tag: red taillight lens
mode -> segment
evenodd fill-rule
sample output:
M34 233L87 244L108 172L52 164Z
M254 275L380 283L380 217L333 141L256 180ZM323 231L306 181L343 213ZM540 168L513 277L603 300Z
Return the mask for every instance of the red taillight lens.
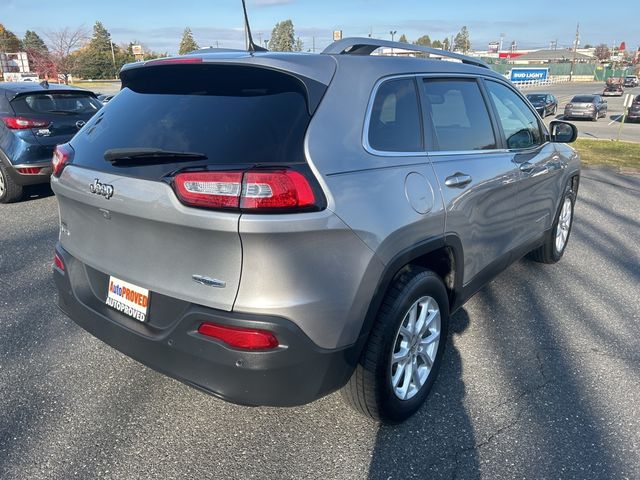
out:
M265 172L253 171L247 172L244 177L242 196L240 206L244 209L258 209L263 208L270 209L302 207L307 207L315 203L315 195L308 180L300 173L290 170L266 171Z
M265 330L224 326L210 323L202 323L198 329L199 333L206 336L217 339L232 347L241 349L252 350L259 350L272 349L278 347L279 343L274 334Z
M182 202L188 205L209 208L237 208L239 205L239 200L242 187L242 172L196 172L178 174L175 178L174 183L178 196Z
M50 124L48 121L29 119L24 117L12 116L2 117L2 120L9 129L19 129L41 128L46 127Z
M177 57L173 58L166 58L151 60L146 62L145 65L173 64L185 64L202 63L203 61L202 57Z
M59 269L60 271L64 272L65 270L64 264L61 258L57 252L55 252L54 255L54 264L55 268Z
M259 210L292 210L309 208L317 205L316 196L308 179L302 174L293 170L282 169L278 170L252 170L245 172L194 172L178 174L174 179L174 185L179 199L186 205L208 208L230 208L254 211Z
M65 166L70 163L73 157L74 151L72 147L68 144L57 145L55 149L52 160L52 172L53 176L58 177L60 176Z
M16 169L20 174L27 175L35 175L39 174L42 169L39 167L21 167Z

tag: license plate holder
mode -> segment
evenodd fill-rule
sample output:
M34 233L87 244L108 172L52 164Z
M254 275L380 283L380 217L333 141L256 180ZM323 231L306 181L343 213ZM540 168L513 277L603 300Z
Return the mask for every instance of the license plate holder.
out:
M148 312L150 300L149 294L149 290L125 281L111 275L109 279L107 297L105 301L106 305L119 312L129 317L137 320L145 323L148 319Z

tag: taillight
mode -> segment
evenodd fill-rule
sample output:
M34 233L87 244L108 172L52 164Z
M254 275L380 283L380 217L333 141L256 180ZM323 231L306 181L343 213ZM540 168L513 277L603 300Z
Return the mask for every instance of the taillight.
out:
M174 64L187 64L202 63L203 61L202 57L170 57L168 58L164 58L147 61L144 65Z
M16 129L18 130L23 129L40 128L47 127L50 122L41 120L36 120L23 117L15 116L7 116L2 118L2 119L6 126L10 129Z
M74 152L73 148L68 144L57 145L54 151L52 161L52 172L53 176L58 177L60 176L65 166L72 161Z
M58 253L59 252L55 252L54 255L54 267L61 271L61 272L65 272L65 269L64 264L61 258Z
M300 172L290 169L277 169L273 170L250 170L246 172L190 172L177 174L174 180L174 186L177 194L182 203L191 206L216 209L240 209L244 211L292 211L316 209L320 207L317 196L308 178Z
M279 170L266 172L250 171L245 174L240 205L241 209L302 208L313 205L315 201L315 195L307 179L300 173L290 170Z
M202 323L198 329L198 333L219 340L232 347L241 349L252 350L259 350L274 349L280 344L274 334L266 330L224 326L211 323Z
M175 185L178 196L182 202L188 205L209 208L237 208L239 205L239 201L242 185L242 172L196 172L192 173L184 173L180 174L175 177Z
M39 167L20 167L16 169L20 174L27 175L36 175L40 173L42 169Z

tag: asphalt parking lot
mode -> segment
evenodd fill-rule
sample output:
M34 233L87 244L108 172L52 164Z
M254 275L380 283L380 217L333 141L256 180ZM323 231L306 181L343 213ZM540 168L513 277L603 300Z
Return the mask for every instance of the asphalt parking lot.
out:
M640 177L623 176L604 170L584 169L572 237L564 259L553 267L520 260L476 295L454 318L442 373L425 407L405 425L381 428L345 408L338 393L301 408L284 409L239 407L216 400L146 368L94 339L57 310L51 275L52 251L57 235L57 201L46 188L34 190L31 200L0 207L0 479L52 479L325 478L330 479L487 478L640 479L640 338L640 250L637 243L640 226Z
M577 126L580 137L594 139L617 139L619 134L620 140L636 142L640 142L640 123L625 122L620 130L623 109L624 97L604 97L608 103L608 112L606 117L594 122L590 120L569 120ZM604 82L573 82L525 89L522 93L548 92L554 94L558 99L559 103L556 117L548 115L545 119L546 124L555 119L563 119L564 106L577 94L602 94L604 87ZM625 94L640 95L640 87L634 88L625 88Z

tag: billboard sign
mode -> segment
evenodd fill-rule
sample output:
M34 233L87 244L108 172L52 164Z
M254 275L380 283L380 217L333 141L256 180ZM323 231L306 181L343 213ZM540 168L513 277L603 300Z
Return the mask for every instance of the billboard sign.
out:
M510 78L512 82L540 81L544 81L548 79L549 73L549 68L512 68Z

